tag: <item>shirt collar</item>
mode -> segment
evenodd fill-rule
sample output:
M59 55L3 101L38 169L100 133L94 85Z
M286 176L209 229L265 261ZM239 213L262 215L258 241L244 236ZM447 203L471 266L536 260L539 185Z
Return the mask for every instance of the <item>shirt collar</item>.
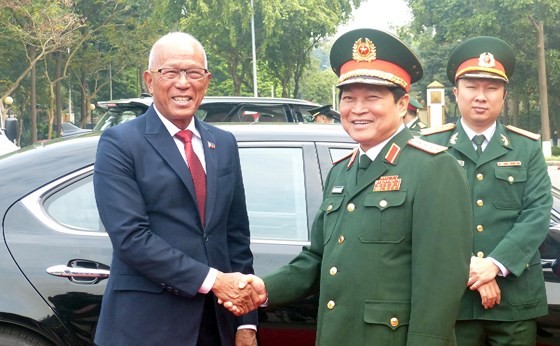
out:
M180 129L176 126L159 112L154 103L154 109L156 113L171 136L174 137L178 132L182 130L183 129ZM201 138L199 131L196 129L194 115L191 121L187 127L186 130L190 130L193 134L195 136L199 138Z
M484 135L486 141L489 142L493 135L496 129L496 122L495 122L488 128L481 133L478 133L473 130L466 125L462 118L460 120L463 128L468 137L471 141L475 135L480 135L480 134Z

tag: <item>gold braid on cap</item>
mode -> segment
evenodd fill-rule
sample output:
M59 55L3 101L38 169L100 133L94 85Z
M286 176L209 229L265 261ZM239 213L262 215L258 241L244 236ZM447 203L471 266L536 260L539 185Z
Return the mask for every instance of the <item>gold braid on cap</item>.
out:
M409 84L403 79L391 73L379 70L365 69L356 69L358 70L353 70L341 75L339 78L338 83L341 83L351 78L358 77L372 77L381 79L389 81L406 90Z
M469 72L485 72L494 74L499 76L505 79L506 82L509 82L509 80L505 73L497 69L488 67L474 66L470 66L461 70L456 73L456 79L460 78L461 77L465 74Z

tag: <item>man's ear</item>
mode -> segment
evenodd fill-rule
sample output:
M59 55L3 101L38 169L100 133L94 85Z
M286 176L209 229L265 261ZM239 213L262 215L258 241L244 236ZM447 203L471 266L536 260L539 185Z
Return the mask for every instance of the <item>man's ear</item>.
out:
M408 105L410 101L410 97L409 94L406 94L402 96L397 103L398 111L400 117L403 118L407 113Z
M143 77L145 85L149 92L149 93L153 95L153 77L150 71L146 70L143 74Z

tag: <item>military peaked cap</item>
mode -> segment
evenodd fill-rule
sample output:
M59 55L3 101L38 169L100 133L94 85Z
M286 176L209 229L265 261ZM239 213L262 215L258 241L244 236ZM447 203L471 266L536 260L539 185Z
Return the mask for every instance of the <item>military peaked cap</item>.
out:
M356 29L341 35L334 43L330 52L330 61L332 69L339 78L337 86L340 87L347 84L358 83L381 85L392 87L400 87L408 92L411 84L421 79L423 71L420 61L410 48L394 35L377 29Z
M447 68L447 77L454 85L459 78L486 78L502 80L507 83L515 68L515 56L511 47L504 41L495 37L487 36L480 36L465 41L454 48L449 58Z

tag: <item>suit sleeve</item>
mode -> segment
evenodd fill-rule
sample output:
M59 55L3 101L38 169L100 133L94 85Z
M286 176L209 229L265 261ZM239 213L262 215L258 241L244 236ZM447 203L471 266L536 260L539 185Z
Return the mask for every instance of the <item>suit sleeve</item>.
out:
M412 264L411 311L407 342L408 345L448 345L454 336L448 333L453 330L459 310L461 300L466 288L472 244L472 211L470 203L469 191L465 176L454 158L446 152L424 162L418 172L420 179L414 200L412 229Z
M528 164L527 177L522 200L522 209L512 228L488 256L494 258L508 269L514 276L520 276L534 257L549 231L550 213L552 205L551 184L547 166L538 141L533 141L533 146Z

